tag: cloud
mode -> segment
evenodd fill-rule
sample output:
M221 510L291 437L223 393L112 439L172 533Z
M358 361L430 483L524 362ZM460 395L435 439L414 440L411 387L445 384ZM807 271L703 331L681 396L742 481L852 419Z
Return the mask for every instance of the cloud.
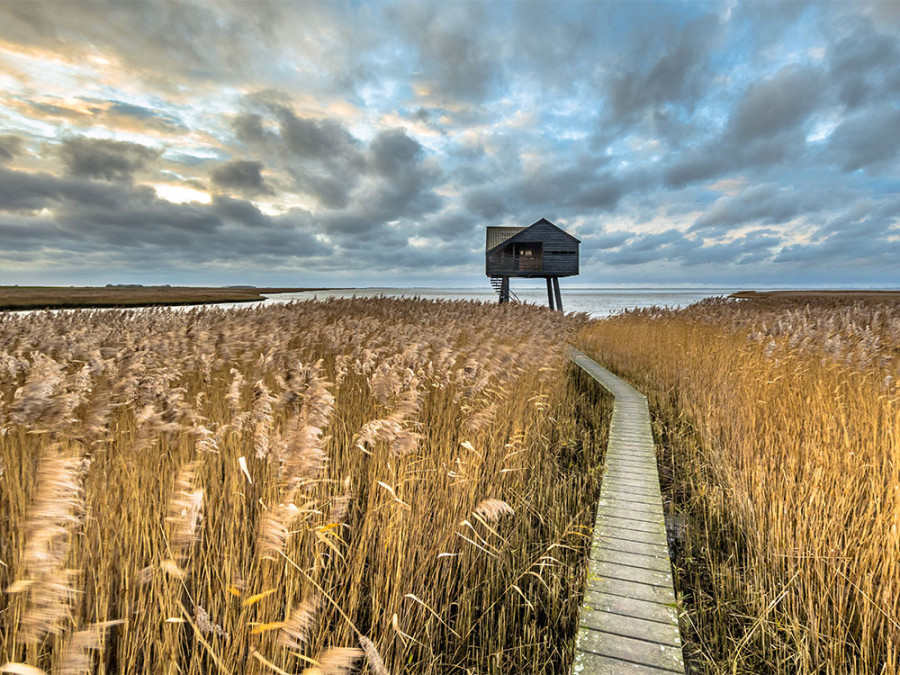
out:
M844 120L829 137L828 152L831 158L845 171L853 171L863 168L873 168L884 167L886 163L895 158L900 150L900 109L894 104L885 104L866 109Z
M169 134L183 134L189 131L188 127L177 115L161 110L116 100L108 102L106 106L94 110L95 114L103 115L109 124L129 128L144 128L158 131Z
M213 184L221 188L229 188L245 195L273 194L273 190L265 184L262 174L263 165L259 162L247 160L233 160L217 166L212 171L210 175Z
M853 109L874 102L883 102L895 95L900 84L900 41L897 36L879 32L872 21L859 18L850 18L846 31L829 49L830 77L837 89L839 98L848 108Z
M80 179L57 178L47 174L31 174L0 169L0 210L6 214L0 220L0 235L4 239L6 251L36 251L48 248L62 255L91 251L103 251L123 262L145 265L152 263L192 265L197 263L266 260L273 258L326 258L332 253L311 234L309 214L296 209L277 217L267 216L249 201L216 195L211 204L174 204L158 198L152 190L138 186L102 183ZM44 215L49 208L53 215Z
M5 162L12 159L21 153L24 143L21 137L14 135L0 135L0 162Z
M771 77L751 84L738 101L729 119L728 133L738 144L769 137L797 126L815 109L821 93L822 81L817 68L787 65Z
M783 186L776 183L762 183L748 186L734 196L723 197L714 202L691 226L691 231L717 229L726 231L740 225L756 222L763 224L783 224L801 215L808 216L842 203L846 195L843 190L839 193L824 193L806 186L799 189L792 186Z
M495 94L494 87L501 83L502 71L501 60L497 58L503 47L502 42L494 38L492 32L474 28L487 18L490 8L476 3L462 3L438 6L428 3L404 2L391 9L391 14L410 41L410 45L418 54L419 75L415 78L427 92L430 99L440 102L479 102Z
M92 139L83 136L65 139L59 148L58 153L68 174L77 177L98 178L110 181L131 181L134 173L159 157L161 151L137 143L100 139Z
M264 145L276 140L277 137L263 128L263 119L262 115L254 113L236 115L231 121L232 128L238 140L249 145Z
M601 254L598 259L604 264L616 266L636 266L662 262L681 264L688 267L698 265L744 265L771 260L783 244L782 238L774 235L770 230L756 230L726 242L707 241L701 238L688 236L677 230L668 230L660 233L639 235L614 252Z
M723 281L737 277L804 281L833 271L848 280L864 275L855 260L868 260L865 275L892 278L893 266L880 251L894 251L899 214L891 199L900 184L900 27L884 3L656 3L651 7L627 3L419 3L397 0L381 3L208 2L177 0L166 3L0 3L0 35L7 67L0 97L0 229L5 251L25 247L40 261L54 254L61 274L88 259L120 272L160 265L185 275L213 268L251 279L303 270L318 273L401 283L445 274L480 281L484 225L526 225L543 216L564 224L583 239L582 282Z
M402 130L390 129L379 133L369 146L369 165L375 173L376 181L369 184L361 200L372 205L376 217L387 222L401 218L416 218L438 209L442 201L431 191L442 175L437 164L426 159L423 147Z
M0 167L0 211L24 212L37 211L65 202L82 205L99 206L112 210L122 205L125 193L117 187L109 184L77 179L62 178L41 172L35 173L8 170ZM136 188L134 194L153 194L149 188Z
M341 209L348 206L351 193L367 170L366 159L361 142L353 136L339 120L327 118L311 118L298 115L294 110L287 95L274 90L255 93L245 103L259 108L262 112L242 113L231 119L231 126L238 140L257 153L276 158L298 192L313 198L319 205L329 209Z
M629 46L639 48L623 56L610 73L606 82L611 119L618 121L629 119L649 109L655 111L667 104L682 105L691 109L702 95L709 78L708 62L710 49L716 40L718 29L716 17L707 15L680 25L679 17L671 16L655 19L647 17L653 32L645 39L632 42Z

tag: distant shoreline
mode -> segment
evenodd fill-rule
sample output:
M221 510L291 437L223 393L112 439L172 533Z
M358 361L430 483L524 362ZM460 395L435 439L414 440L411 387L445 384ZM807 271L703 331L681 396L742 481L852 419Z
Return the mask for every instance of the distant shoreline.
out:
M788 290L766 291L740 291L727 296L730 298L748 300L776 300L780 299L791 300L827 299L844 301L853 300L900 300L900 290Z
M281 287L247 288L143 286L69 287L21 286L0 286L0 311L18 310L118 308L212 304L231 302L256 302L265 300L268 294L331 290L326 288L285 288Z

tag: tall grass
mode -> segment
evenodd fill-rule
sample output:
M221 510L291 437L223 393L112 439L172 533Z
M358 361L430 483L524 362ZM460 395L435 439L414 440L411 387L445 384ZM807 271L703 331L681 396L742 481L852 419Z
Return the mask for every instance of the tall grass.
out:
M670 509L687 517L684 539L678 542L678 586L688 608L682 627L696 672L850 673L900 673L900 399L895 381L900 353L900 312L897 305L873 303L740 303L720 301L704 302L681 311L649 310L627 313L585 328L580 346L648 392L655 419L655 432L664 449L661 464L669 489Z
M562 672L570 661L605 432L602 401L567 377L563 346L585 322L532 307L352 299L251 309L0 315L0 653L11 673L29 666L46 672L335 673Z

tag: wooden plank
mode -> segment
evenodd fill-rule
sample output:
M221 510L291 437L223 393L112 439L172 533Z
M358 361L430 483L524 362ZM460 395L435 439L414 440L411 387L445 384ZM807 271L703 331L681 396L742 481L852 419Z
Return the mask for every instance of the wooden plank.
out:
M584 675L643 673L685 673L671 565L667 546L665 522L649 414L646 398L632 387L575 349L570 354L573 361L615 396L615 400L586 581L584 598L580 612L573 673Z

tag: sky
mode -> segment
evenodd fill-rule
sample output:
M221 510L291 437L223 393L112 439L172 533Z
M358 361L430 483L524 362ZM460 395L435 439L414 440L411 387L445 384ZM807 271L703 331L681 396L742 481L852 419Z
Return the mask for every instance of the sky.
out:
M545 217L581 239L581 275L564 283L586 286L900 286L900 2L305 2L0 0L0 284L144 284L323 286L484 286L484 230L487 225L524 226Z

